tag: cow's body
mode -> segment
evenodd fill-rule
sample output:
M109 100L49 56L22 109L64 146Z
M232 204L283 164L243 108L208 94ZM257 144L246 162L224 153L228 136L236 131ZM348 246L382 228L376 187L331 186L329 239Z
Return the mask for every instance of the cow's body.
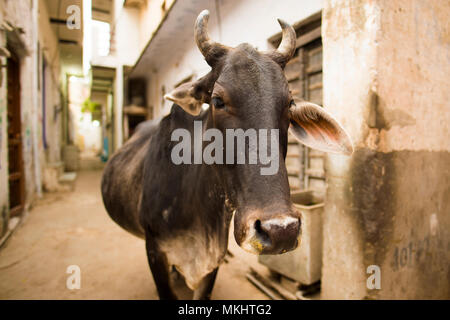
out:
M126 230L153 243L166 258L168 266L174 266L184 277L187 285L192 289L197 289L203 278L218 267L226 252L228 239L228 230L232 212L225 204L225 194L218 177L209 165L173 165L170 155L174 142L169 141L172 131L176 128L184 128L192 132L194 119L201 120L207 113L194 117L187 114L175 104L170 114L158 122L148 121L142 125L132 138L111 158L105 169L102 184L102 193L106 209L113 220Z

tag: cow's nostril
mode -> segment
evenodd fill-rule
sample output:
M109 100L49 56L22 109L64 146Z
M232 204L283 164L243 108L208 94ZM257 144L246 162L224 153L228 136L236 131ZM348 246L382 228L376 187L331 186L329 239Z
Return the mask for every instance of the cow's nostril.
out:
M262 254L278 254L293 250L297 247L299 241L300 229L300 220L296 217L287 215L283 215L267 219L263 219L247 220L247 228L245 228L244 239L238 242L240 246L251 253Z
M269 246L271 241L269 235L265 230L264 231L261 225L261 221L259 219L255 221L254 225L255 233L258 239L259 240L264 244Z
M256 220L254 224L254 229L255 227L256 232L260 232L261 230L261 222L260 220Z
M265 252L270 253L282 253L294 249L298 244L298 238L300 230L300 222L298 218L288 216L278 218L274 218L262 221L257 225L255 222L255 227L259 239L269 239L270 247L266 248Z

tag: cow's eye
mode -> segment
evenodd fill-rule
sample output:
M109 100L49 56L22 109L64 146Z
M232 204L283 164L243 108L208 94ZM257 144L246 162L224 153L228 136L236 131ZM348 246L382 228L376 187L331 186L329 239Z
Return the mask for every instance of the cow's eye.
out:
M220 97L213 97L211 101L214 107L220 109L225 107L225 105L223 101Z

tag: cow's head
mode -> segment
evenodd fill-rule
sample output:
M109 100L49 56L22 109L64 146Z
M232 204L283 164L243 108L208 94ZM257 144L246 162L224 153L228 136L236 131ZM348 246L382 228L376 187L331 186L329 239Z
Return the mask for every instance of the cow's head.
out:
M296 35L292 27L282 20L278 20L282 30L282 40L278 48L270 52L260 52L248 44L244 44L231 48L215 42L209 38L207 28L209 14L206 9L198 16L195 26L195 39L198 47L212 69L205 77L176 89L165 97L178 104L191 114L199 114L202 103L209 103L207 127L219 129L226 137L226 129L278 129L279 137L275 145L269 146L268 152L272 152L271 148L278 148L277 173L270 175L262 175L260 169L267 166L259 163L255 165L217 165L223 179L229 202L235 210L235 222L234 233L237 243L247 251L258 254L276 254L295 249L299 242L301 231L301 217L292 204L285 162L288 142L288 128L299 141L310 147L324 151L348 154L352 152L352 145L346 133L338 123L319 106L306 102L295 104L289 90L283 68L295 53Z

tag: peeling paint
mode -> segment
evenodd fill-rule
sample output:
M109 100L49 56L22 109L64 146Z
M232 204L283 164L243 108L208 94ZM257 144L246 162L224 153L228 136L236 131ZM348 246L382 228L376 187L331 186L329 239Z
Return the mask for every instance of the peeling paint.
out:
M450 27L442 15L436 13L442 9L442 3L404 0L394 2L376 1L367 2L367 8L358 0L337 1L327 0L324 7L322 32L324 47L324 105L344 117L356 147L352 157L340 160L334 156L327 157L327 201L325 208L322 297L336 299L450 299L450 267L450 215L450 166L450 113L448 108L449 92L443 84L448 82L448 73L443 66L448 64L448 44L442 41ZM380 291L366 288L365 270L368 265L380 265L382 282Z

